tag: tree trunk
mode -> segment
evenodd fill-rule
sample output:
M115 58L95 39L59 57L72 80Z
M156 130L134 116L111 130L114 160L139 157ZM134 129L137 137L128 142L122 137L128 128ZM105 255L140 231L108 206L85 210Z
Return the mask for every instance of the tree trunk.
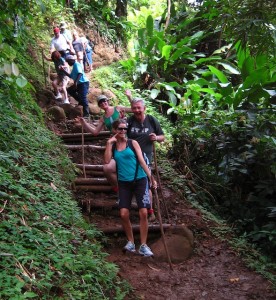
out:
M127 0L118 0L116 1L117 5L116 3L116 8L115 13L117 17L127 17Z

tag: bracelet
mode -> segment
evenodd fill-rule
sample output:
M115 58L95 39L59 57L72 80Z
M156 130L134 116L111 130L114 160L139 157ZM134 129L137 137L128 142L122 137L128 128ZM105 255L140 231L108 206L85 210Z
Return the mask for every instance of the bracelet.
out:
M157 142L159 137L157 136L156 136L156 140Z
M154 212L155 211L151 208L152 209L148 209L148 214L153 214Z

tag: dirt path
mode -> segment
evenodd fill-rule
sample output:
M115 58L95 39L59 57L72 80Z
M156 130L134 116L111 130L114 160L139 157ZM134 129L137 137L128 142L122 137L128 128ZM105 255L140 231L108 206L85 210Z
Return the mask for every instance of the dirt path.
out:
M184 225L192 231L194 238L193 251L187 260L177 263L173 263L173 271L167 262L157 258L146 258L133 254L124 254L121 250L126 241L124 233L108 234L103 248L109 255L107 259L119 266L119 275L127 280L133 287L133 293L124 299L146 299L150 300L199 299L276 299L276 295L269 282L253 271L247 268L241 259L226 243L219 240L212 235L209 228L216 225L203 219L200 212L193 208L175 193L166 187L166 182L162 182L163 189L169 213L169 219L173 225ZM84 156L85 164L93 165L94 170L86 170L86 177L101 180L98 184L92 181L76 185L75 197L83 209L84 217L90 222L104 230L112 228L120 228L120 222L116 205L116 197L110 193L110 187L104 180L101 169L103 162L103 149L84 149ZM73 163L79 164L80 173L79 178L83 177L81 164L83 159L82 148L68 150ZM96 139L86 134L84 144L104 146L107 136L104 135ZM69 139L64 136L64 142L68 145L81 145L80 134ZM160 231L149 233L148 243L150 246L160 240ZM71 122L63 133L70 134L81 130L72 127ZM133 224L137 224L138 220L137 212L133 208L132 217ZM163 216L163 223L169 223L168 219ZM159 225L156 220L150 225ZM91 190L87 191L83 190L83 186Z

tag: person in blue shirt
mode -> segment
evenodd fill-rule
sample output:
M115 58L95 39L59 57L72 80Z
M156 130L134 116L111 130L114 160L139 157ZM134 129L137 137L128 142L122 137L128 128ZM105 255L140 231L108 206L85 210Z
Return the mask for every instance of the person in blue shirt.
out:
M151 250L147 245L148 226L147 209L150 208L150 201L149 188L151 185L156 189L156 182L152 180L150 171L145 161L140 147L137 141L133 140L128 140L126 135L127 131L127 123L125 119L120 119L113 122L112 126L115 133L107 142L104 157L105 164L109 163L113 157L116 163L118 178L119 198L118 203L122 225L128 240L127 244L124 246L123 251L136 252L133 233L130 218L130 211L132 198L135 194L136 201L139 209L140 227L140 239L141 245L139 249L139 254L146 256L154 256Z
M68 88L67 89L68 94L77 100L83 107L83 117L88 118L90 114L89 113L89 108L88 103L87 96L89 89L89 81L85 74L83 69L83 65L76 61L76 57L72 55L68 55L66 58L67 63L71 66L73 67L71 73L67 73L63 66L60 67L65 74L69 77L74 80L74 84Z

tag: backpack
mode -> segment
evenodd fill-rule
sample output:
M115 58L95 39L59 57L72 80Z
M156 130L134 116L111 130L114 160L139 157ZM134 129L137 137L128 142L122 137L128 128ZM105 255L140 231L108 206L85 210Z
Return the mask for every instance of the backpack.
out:
M128 147L134 152L136 159L136 167L135 174L133 182L135 182L137 176L139 163L137 155L132 142L134 141L131 139L127 139L127 147ZM143 157L147 165L148 167L149 165L149 161L145 153L143 151L142 153ZM112 157L114 157L114 153L116 148L116 144L114 143L112 146ZM117 173L117 169L116 167L116 171Z

